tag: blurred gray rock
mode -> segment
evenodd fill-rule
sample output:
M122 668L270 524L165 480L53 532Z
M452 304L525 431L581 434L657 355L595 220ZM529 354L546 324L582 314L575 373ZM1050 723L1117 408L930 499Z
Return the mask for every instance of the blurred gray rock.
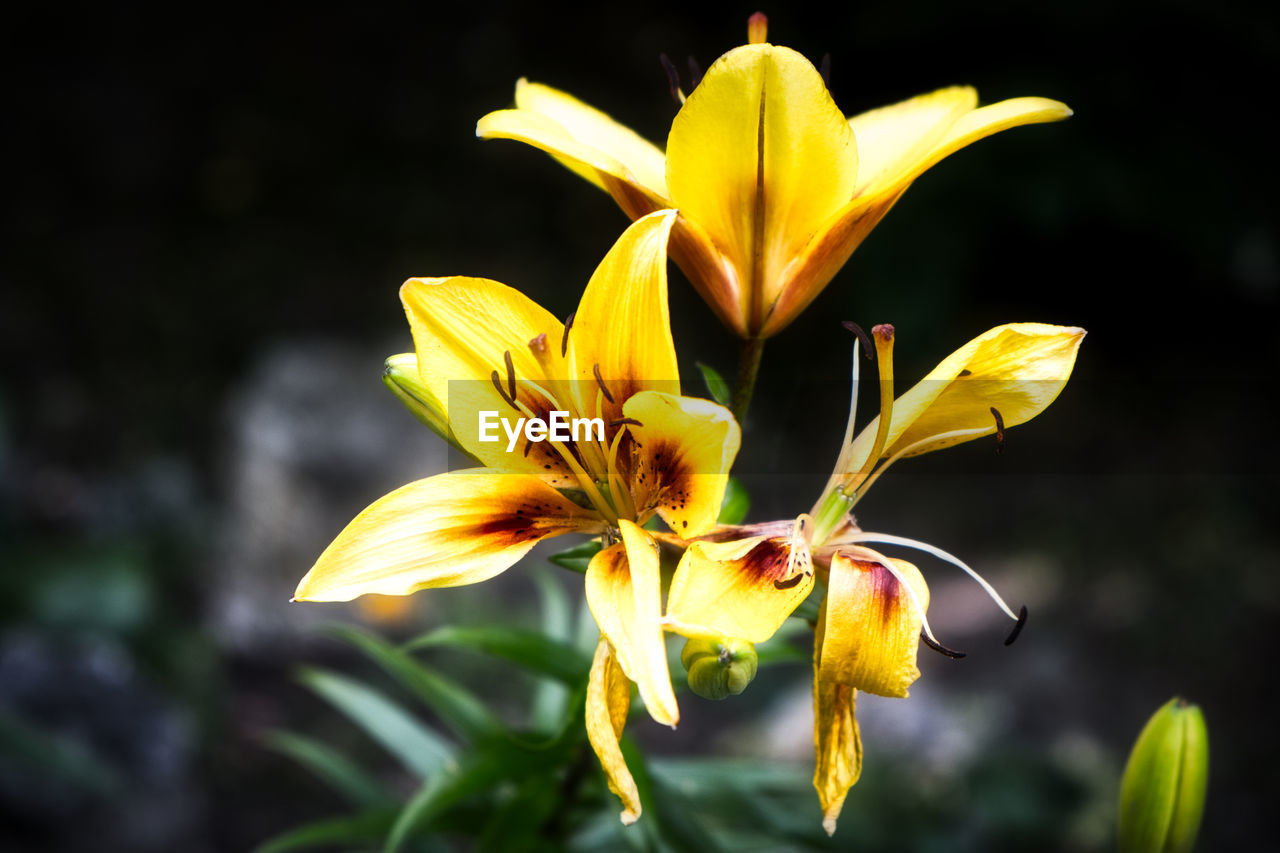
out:
M360 607L289 603L296 584L325 547L362 508L399 485L446 470L449 461L446 444L407 413L381 383L382 363L395 350L364 351L320 339L284 342L265 353L225 406L226 442L219 457L225 497L209 576L212 628L223 646L260 655L286 653L295 647L308 626L360 612Z

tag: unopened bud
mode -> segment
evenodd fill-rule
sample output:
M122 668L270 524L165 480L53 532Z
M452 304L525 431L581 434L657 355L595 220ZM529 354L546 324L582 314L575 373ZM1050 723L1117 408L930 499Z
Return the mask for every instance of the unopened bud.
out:
M1208 759L1207 731L1202 713L1198 707L1176 697L1160 708L1145 725L1132 750L1125 769L1120 794L1119 853L1176 853L1192 850L1202 815L1207 781Z
M448 440L449 432L447 416L444 407L422 381L419 373L416 353L404 353L389 357L384 364L383 380L386 385L413 415L439 435Z
M697 638L687 641L681 654L681 661L688 674L687 678L690 689L702 698L718 700L742 693L756 675L758 662L754 644L741 640Z

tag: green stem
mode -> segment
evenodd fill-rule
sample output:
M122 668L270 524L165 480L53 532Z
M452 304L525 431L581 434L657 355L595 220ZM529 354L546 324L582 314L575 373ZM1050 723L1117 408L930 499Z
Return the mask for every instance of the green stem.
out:
M760 337L753 337L744 340L739 355L737 376L732 398L732 411L739 424L743 424L752 399L754 388L756 382L763 353L764 339Z

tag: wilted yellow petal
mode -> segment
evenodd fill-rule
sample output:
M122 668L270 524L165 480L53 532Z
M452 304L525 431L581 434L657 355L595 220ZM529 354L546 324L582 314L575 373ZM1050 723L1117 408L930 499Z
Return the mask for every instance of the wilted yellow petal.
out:
M975 338L949 356L914 387L895 401L887 441L882 456L888 457L915 445L905 456L932 451L996 432L996 423L991 408L998 409L1005 427L1021 424L1035 417L1054 401L1070 377L1085 330L1079 328L1027 323L999 326ZM870 450L879 421L877 417L860 433L853 446L851 471L858 468ZM944 436L961 430L966 434Z
M739 46L715 61L674 119L667 148L667 177L671 200L683 216L698 223L749 283L756 304L748 306L756 327L778 294L782 270L826 220L853 196L857 172L857 152L852 132L811 63L792 49L766 44Z
M689 636L726 636L759 643L768 639L811 591L814 581L807 548L802 543L793 551L791 540L784 538L753 537L748 539L719 543L695 542L686 550L674 575L668 596L668 619L671 630Z
M632 824L642 812L638 790L619 746L619 740L625 725L630 699L630 683L613 653L608 641L602 637L599 641L590 673L586 699L585 721L589 741L603 768L610 789L623 803L621 821L625 824Z
M928 609L929 592L921 575L911 563L893 559L894 569L912 586L909 592L893 573L879 563L850 558L838 552L831 561L826 603L826 629L819 662L819 678L824 683L841 683L874 694L900 698L908 696L908 687L919 677L916 658L922 624L921 609Z
M628 227L597 268L583 294L569 334L568 361L579 399L580 411L612 421L622 416L622 404L631 396L646 389L679 393L679 373L670 327L667 299L667 241L676 213L669 210L647 215ZM596 394L601 382L608 395ZM596 411L597 396L604 406L601 412Z
M814 682L813 686L815 726L814 732L815 758L814 784L823 814L823 826L828 835L833 834L848 791L860 776L862 760L860 734L855 715L856 689L849 685L822 679L819 665L824 643L827 607L824 601L816 628L815 639Z
M675 727L679 714L668 670L662 631L658 548L656 542L640 527L624 519L619 522L623 542L602 550L591 560L586 575L586 597L591 611L601 631L609 641L627 677L635 682L650 714L657 722Z
M687 538L704 534L715 525L732 463L740 445L740 429L729 410L708 400L676 396L646 390L630 398L622 408L623 416L640 423L629 427L636 446L631 480L633 501L641 514L652 508L677 534Z
M295 600L344 601L366 593L405 595L424 588L465 585L486 580L514 564L540 540L568 532L600 532L602 525L594 513L570 502L536 476L488 472L459 472L439 475L407 484L365 508L331 543L297 587Z

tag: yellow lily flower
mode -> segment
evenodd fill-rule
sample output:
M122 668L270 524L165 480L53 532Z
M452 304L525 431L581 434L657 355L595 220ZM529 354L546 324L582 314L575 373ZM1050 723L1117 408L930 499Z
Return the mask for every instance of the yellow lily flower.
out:
M1063 103L1039 97L1016 98L978 108L975 89L957 85L847 118L832 99L821 75L807 59L789 48L765 43L763 15L752 19L751 43L729 51L715 62L685 100L672 125L665 151L597 110L563 92L522 79L516 85L515 108L488 113L477 124L478 137L516 139L548 152L565 166L608 192L631 219L665 207L681 212L669 246L672 257L723 322L743 339L767 338L781 331L822 291L860 243L919 175L950 154L984 137L1015 126L1060 120L1072 113Z
M387 372L398 395L423 419L487 467L438 475L406 485L371 504L342 531L298 585L295 600L343 601L368 593L402 596L421 589L479 583L509 568L542 539L573 532L604 536L606 546L593 558L586 573L586 597L603 635L588 694L588 733L611 782L625 802L624 821L639 815L640 805L617 744L630 682L635 682L652 718L673 727L679 719L663 646L657 542L640 525L657 514L678 536L698 536L713 528L741 434L730 412L712 402L679 396L679 379L667 308L666 246L676 213L665 210L642 218L628 228L594 273L569 327L512 288L490 280L460 277L409 280L400 290L415 342L415 355L390 359ZM599 429L559 439L530 431L486 441L484 419L546 420L557 411L568 420L599 421ZM417 382L405 369L416 358Z
M856 409L852 404L842 453L824 495L809 513L796 520L717 530L687 549L672 581L666 620L670 626L700 625L703 632L752 640L771 633L808 593L817 579L827 582L814 638L815 783L828 832L833 832L847 792L861 773L861 745L855 714L856 691L903 698L919 673L915 660L920 639L944 654L958 655L936 641L927 621L929 590L916 566L880 553L872 543L918 549L957 566L974 578L1016 624L1010 642L1020 629L1026 613L1016 614L986 581L957 558L925 542L859 529L850 511L880 475L897 460L995 433L1002 442L1005 429L1036 417L1057 397L1070 375L1084 331L1078 328L1023 323L1001 326L980 335L949 356L906 394L894 400L892 362L893 328L880 325L873 330L879 370L881 413L852 439ZM708 605L707 591L715 591L715 607ZM855 403L858 364L855 359Z

